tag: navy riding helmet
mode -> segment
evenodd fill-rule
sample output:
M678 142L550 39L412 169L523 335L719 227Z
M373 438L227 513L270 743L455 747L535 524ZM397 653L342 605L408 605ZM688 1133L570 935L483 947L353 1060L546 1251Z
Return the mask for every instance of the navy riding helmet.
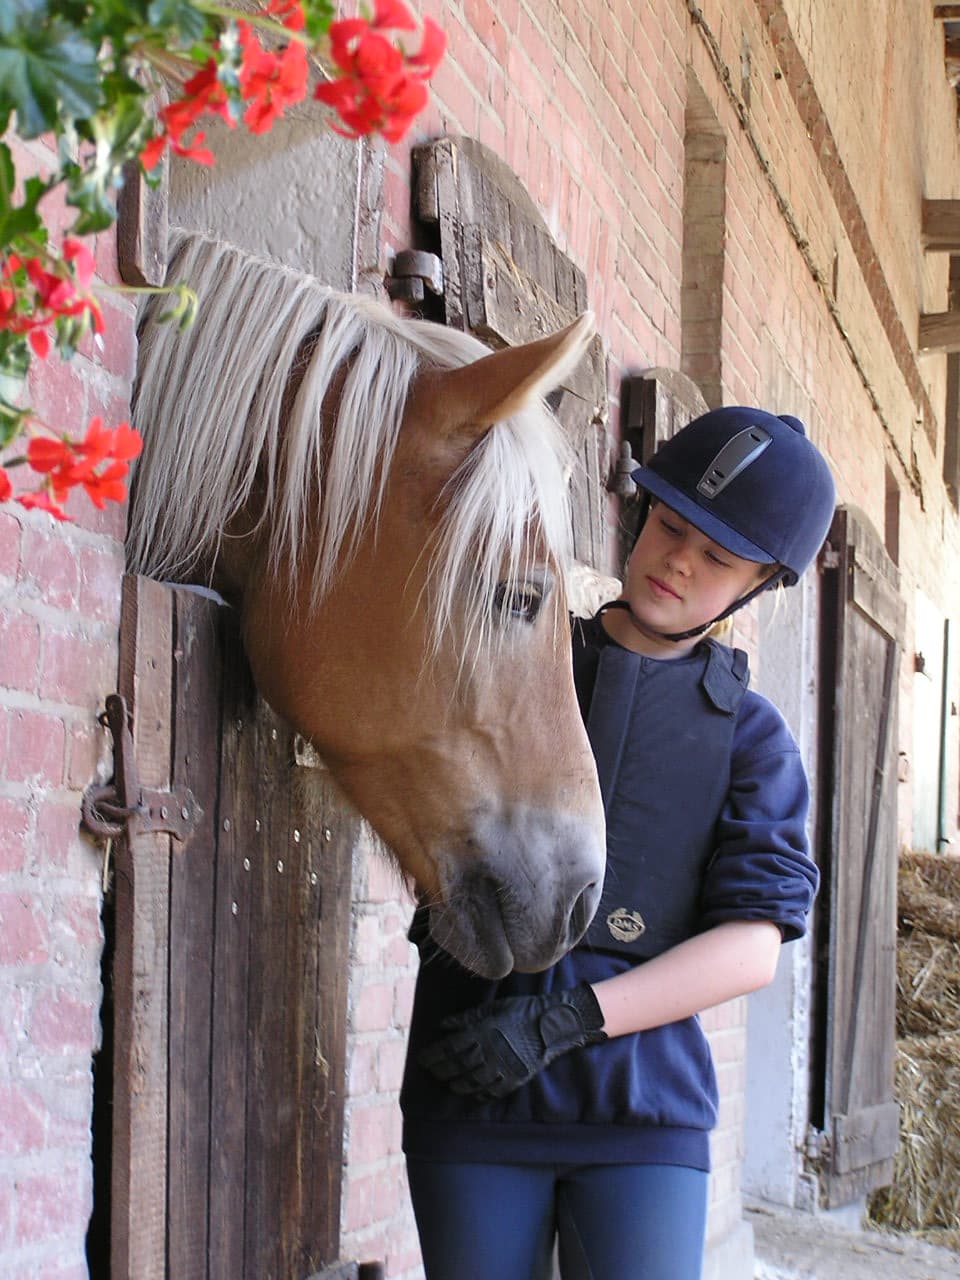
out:
M778 581L792 586L816 556L830 527L835 505L835 487L826 460L807 437L802 422L789 415L776 416L751 407L731 406L713 410L695 419L662 446L645 465L632 473L637 485L673 509L716 543L744 559L779 566L761 586L736 602L723 617Z

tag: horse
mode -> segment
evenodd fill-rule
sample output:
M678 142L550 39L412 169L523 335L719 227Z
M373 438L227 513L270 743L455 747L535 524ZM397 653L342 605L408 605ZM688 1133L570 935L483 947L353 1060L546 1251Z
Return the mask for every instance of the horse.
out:
M339 787L390 849L428 911L432 936L458 963L487 978L548 967L580 939L597 907L605 860L604 821L595 765L575 697L564 575L570 561L569 451L544 398L582 358L595 330L590 313L536 342L494 352L467 334L397 313L372 297L337 293L311 277L203 236L176 232L166 282L187 281L200 299L196 321L185 334L163 318L164 298L151 298L142 311L134 420L145 442L134 480L127 546L130 571L213 589L238 610L244 645L258 691L316 750Z

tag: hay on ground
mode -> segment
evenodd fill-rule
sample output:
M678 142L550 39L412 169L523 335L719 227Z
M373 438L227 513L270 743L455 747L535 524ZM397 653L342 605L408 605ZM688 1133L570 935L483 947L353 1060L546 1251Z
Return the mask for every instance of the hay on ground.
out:
M906 1038L897 1042L896 1094L901 1106L901 1141L895 1162L894 1182L873 1195L869 1215L880 1224L900 1230L936 1230L940 1239L943 1228L960 1233L960 1030L936 1036Z
M907 852L901 856L898 881L898 911L896 1096L901 1108L901 1137L892 1184L873 1193L868 1216L881 1227L913 1233L947 1248L960 1249L960 856Z

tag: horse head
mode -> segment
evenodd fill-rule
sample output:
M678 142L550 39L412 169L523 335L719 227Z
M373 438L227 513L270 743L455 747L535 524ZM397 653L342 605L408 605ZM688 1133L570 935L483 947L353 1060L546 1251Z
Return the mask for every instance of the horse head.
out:
M191 390L191 363L208 364L244 337L222 329L243 307L235 295L217 309L209 337L200 329L186 338L196 353L171 380L156 363L165 339L145 328L147 370L138 399L138 424L148 440L136 503L152 510L132 536L137 566L161 571L171 560L194 561L241 612L244 641L256 683L271 705L315 745L339 785L385 842L428 906L433 937L463 965L487 977L548 966L578 941L597 907L604 866L604 824L595 767L575 697L564 577L568 562L567 456L560 429L542 401L580 359L594 333L589 315L537 342L491 354L466 336L396 316L386 308L324 292L322 312L285 337L289 360L258 357L261 370L244 406L227 406L227 416L243 413L249 438L252 417L276 418L277 429L250 444L220 446L220 457L233 476L220 521L186 552L158 530L159 479L150 472L151 424L176 421L180 437L199 426L211 396L197 388L218 372L202 367ZM220 290L226 273L220 265L198 281L196 259L183 267L204 299L207 286ZM264 395L265 383L276 383L276 404ZM143 548L167 545L152 561Z

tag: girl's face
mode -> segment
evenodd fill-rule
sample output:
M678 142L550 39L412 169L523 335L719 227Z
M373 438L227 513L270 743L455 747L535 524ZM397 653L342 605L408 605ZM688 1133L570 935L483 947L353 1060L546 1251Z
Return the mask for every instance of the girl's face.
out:
M699 636L680 641L667 641L663 636L686 631L711 621L773 572L774 566L743 559L720 546L663 503L656 503L650 512L630 557L622 598L628 602L631 611L617 610L605 614L605 624L617 642L651 657L680 657L698 644Z

